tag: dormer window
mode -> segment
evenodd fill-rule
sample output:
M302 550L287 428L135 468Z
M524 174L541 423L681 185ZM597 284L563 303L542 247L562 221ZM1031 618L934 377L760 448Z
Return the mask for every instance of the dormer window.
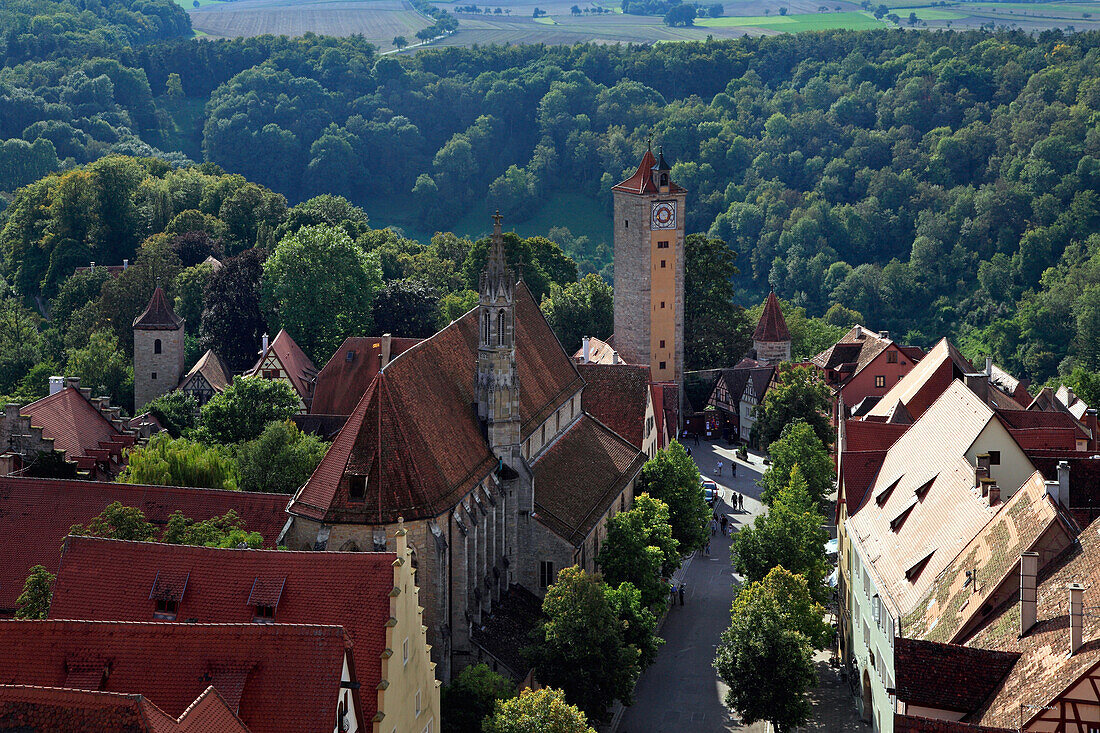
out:
M349 476L348 480L349 492L349 500L355 502L361 502L365 501L366 494L367 476L354 474Z
M275 619L275 606L257 605L254 609L253 623L274 623Z
M153 620L175 621L178 613L178 608L185 594L190 573L170 572L158 571L149 594L149 599L154 601Z
M285 583L285 577L273 578L262 578L256 577L247 600L247 605L253 609L253 623L274 623L277 608Z
M161 599L156 601L155 609L153 616L155 620L176 621L178 609L178 604L175 600Z

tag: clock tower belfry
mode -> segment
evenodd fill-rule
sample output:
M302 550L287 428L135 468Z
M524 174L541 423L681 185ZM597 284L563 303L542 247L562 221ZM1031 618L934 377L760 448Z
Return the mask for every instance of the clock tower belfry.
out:
M682 384L684 368L684 225L686 190L670 180L670 168L661 150L656 157L648 149L633 176L612 188L614 203L614 346L626 362L650 365L652 381L670 381Z

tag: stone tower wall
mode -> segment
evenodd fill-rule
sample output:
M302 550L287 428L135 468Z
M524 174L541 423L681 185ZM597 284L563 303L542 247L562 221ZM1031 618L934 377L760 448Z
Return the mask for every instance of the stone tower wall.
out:
M177 388L183 374L184 360L184 327L173 330L150 330L134 329L134 400L135 414L140 413L145 404L154 398ZM155 343L157 339L161 339L161 353L155 353Z

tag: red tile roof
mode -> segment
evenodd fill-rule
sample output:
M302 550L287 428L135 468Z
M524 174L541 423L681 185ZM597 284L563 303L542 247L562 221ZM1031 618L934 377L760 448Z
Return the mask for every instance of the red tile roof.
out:
M582 394L582 409L616 432L637 448L642 450L645 434L646 414L650 399L650 377L649 366L590 364L578 364L578 369L585 382L585 388Z
M91 620L153 621L154 602L149 591L161 577L186 577L186 586L178 605L177 620L204 623L251 623L255 614L252 604L274 606L276 623L342 625L356 647L357 677L366 689L374 689L381 680L381 655L386 645L386 622L390 615L390 593L393 588L395 552L302 552L279 550L238 550L133 542L84 537L67 537L50 608L50 618L79 618ZM377 711L377 696L365 695L363 701L365 718L370 719Z
M879 403L868 413L869 417L884 417L901 402L914 420L919 419L923 413L951 384L955 379L973 371L973 367L965 358L945 337L921 360L894 385L887 392Z
M535 507L537 519L575 546L579 546L630 481L638 475L647 457L626 441L597 420L584 414L540 455L534 464Z
M342 691L340 685L345 657L351 646L343 629L337 626L270 624L179 624L49 620L45 621L0 621L0 683L62 688L67 687L141 695L170 716L181 716L211 684L253 733L331 731Z
M293 387L304 400L308 401L312 397L314 380L317 374L317 369L309 358L285 330L281 329L274 339L269 343L268 348L260 357L252 369L244 376L255 376L262 373L262 365L269 355L275 356L288 376Z
M41 427L43 438L53 439L55 450L65 451L67 459L74 461L80 456L84 456L89 449L100 449L100 443L110 443L122 433L110 422L84 396L78 388L66 387L60 391L31 403L21 409L20 414L30 417L32 426ZM123 446L120 444L116 449L120 456Z
M878 422L852 419L844 421L845 451L860 451L886 450L912 426L910 424L900 423Z
M754 341L769 342L777 342L790 341L791 337L778 300L774 292L769 292L763 311L753 336Z
M862 326L856 325L835 344L817 355L811 360L813 364L833 375L829 382L834 385L843 385L850 381L880 355L892 346L899 349L891 340ZM908 354L901 352L908 358Z
M191 488L151 486L87 481L19 478L0 477L0 546L0 613L12 612L30 567L41 563L53 573L59 565L61 544L73 524L86 524L114 501L141 509L149 521L163 527L173 511L180 510L188 517L199 520L223 515L230 510L235 510L248 530L259 532L272 547L287 519L285 509L288 497L284 495Z
M146 308L133 322L133 328L141 330L175 330L184 326L184 319L175 314L165 295L163 289L158 286L155 290Z
M324 521L381 523L437 516L452 507L497 466L498 460L490 449L476 414L474 389L478 332L478 314L476 308L390 362L374 379L320 464L292 501L289 512ZM584 385L581 376L557 340L523 282L516 284L515 321L522 438L527 437L572 396ZM367 475L367 500L360 503L349 502L345 474Z
M1017 733L1017 728L995 728L954 721L939 719L933 719L907 715L894 714L894 733Z
M1075 440L1086 440L1090 437L1085 431L1082 425L1071 415L1062 411L1052 412L1036 410L1020 410L998 409L996 413L1003 424L1011 431L1017 431L1024 432L1034 430L1056 431L1061 434L1070 431ZM1067 447L1071 450L1075 449L1075 442L1071 441ZM1051 448L1058 448L1062 445L1052 445Z
M232 373L212 349L207 351L184 377L177 389L184 390L195 376L201 374L211 388L216 392L221 392L232 382Z
M658 163L657 159L650 150L646 151L635 173L629 178L614 186L611 190L639 194L655 194L660 192L653 180L652 171ZM680 193L686 190L670 180L669 187L669 193Z
M0 730L62 731L69 733L249 733L248 729L229 707L213 686L208 687L178 719L170 716L140 694L129 694L22 685L0 685Z
M895 641L894 657L897 697L899 701L911 705L965 713L973 712L994 690L1019 658L1017 653L976 649L963 646L898 637Z
M843 501L849 516L855 514L863 504L868 490L874 483L878 472L886 457L887 450L875 450L871 451L846 451L842 453L840 464L841 491L839 495L837 519L839 520L839 502Z
M341 345L318 374L310 410L311 414L350 415L379 370L383 348L383 337L348 337ZM392 338L390 342L390 361L423 339L405 338Z

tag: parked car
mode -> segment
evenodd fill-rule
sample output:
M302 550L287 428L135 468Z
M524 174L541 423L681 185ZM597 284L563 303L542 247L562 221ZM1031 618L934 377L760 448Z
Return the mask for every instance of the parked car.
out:
M701 487L703 492L704 498L707 504L712 507L715 505L718 497L718 488L717 483L711 480L705 479L701 483Z

